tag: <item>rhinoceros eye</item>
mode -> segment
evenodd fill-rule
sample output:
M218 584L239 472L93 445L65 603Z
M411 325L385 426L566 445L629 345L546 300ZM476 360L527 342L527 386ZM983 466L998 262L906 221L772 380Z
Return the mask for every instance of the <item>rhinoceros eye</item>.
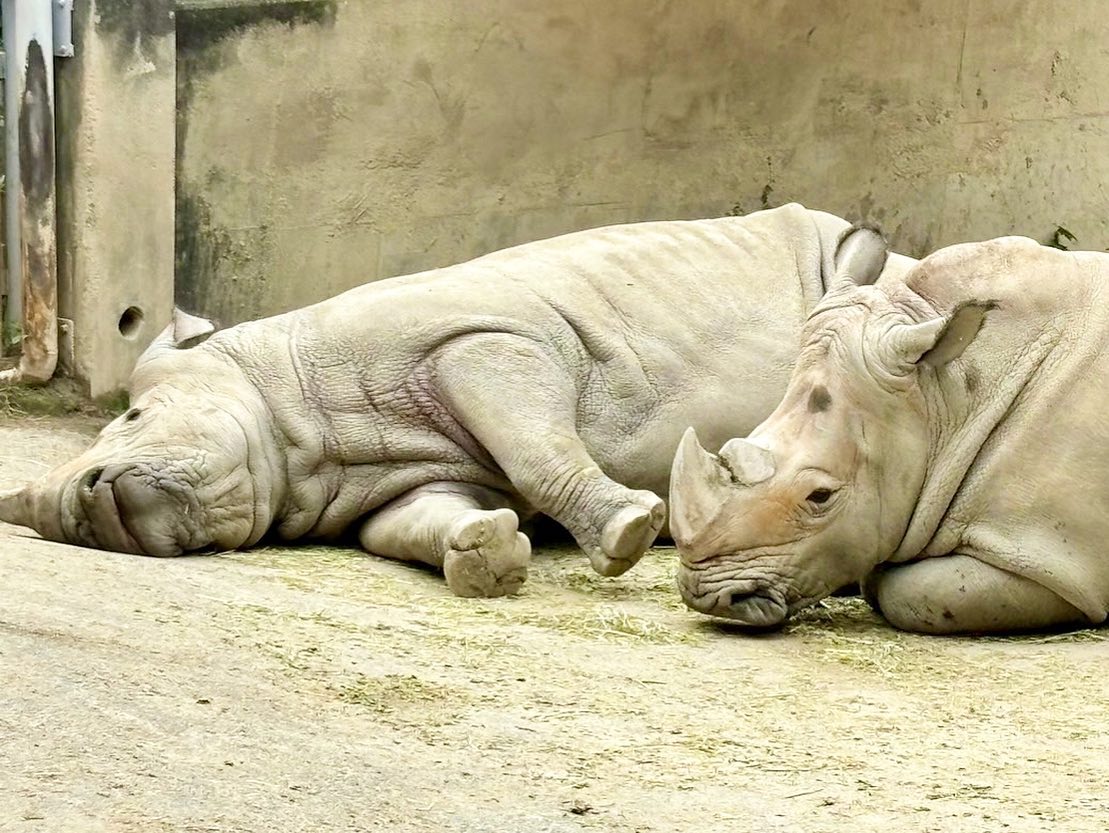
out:
M826 503L831 497L833 493L831 489L816 489L810 493L806 499L808 502L819 505Z
M138 419L142 413L142 410L137 408L131 408L124 416L124 420L128 422L132 422Z

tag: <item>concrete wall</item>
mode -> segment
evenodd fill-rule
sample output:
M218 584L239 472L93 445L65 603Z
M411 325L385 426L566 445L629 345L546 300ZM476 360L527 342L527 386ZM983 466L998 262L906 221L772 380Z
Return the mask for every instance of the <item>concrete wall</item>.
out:
M61 332L63 369L84 381L94 397L123 388L138 355L169 319L173 306L174 267L175 83L174 13L172 0L82 0L75 5L74 28L76 56L55 62L56 101L59 313L74 324Z
M792 200L883 223L900 249L917 254L948 242L1018 232L1046 241L1061 224L1089 249L1109 246L1104 182L1109 181L1109 18L1098 0L1023 2L1015 0L544 0L358 0L231 5L230 0L184 0L178 11L177 292L179 303L229 322L310 302L360 282L458 261L506 245L593 225L652 218L718 215Z

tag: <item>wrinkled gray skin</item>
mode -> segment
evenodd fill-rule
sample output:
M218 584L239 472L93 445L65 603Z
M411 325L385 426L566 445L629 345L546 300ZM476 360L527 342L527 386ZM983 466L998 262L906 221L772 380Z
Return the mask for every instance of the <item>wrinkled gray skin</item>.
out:
M164 556L250 546L272 530L282 539L333 538L351 529L369 552L441 567L456 594L495 595L514 592L525 578L531 544L518 529L520 518L544 512L568 529L603 575L618 575L633 565L662 529L669 463L684 427L693 423L711 443L750 429L770 412L783 392L805 317L822 295L845 220L791 205L738 218L634 224L586 231L497 252L461 265L373 283L309 307L208 335L207 322L181 314L141 359L133 374L131 410L109 425L85 454L28 487L0 496L0 520L31 526L46 538L113 550Z
M846 276L832 289L804 327L804 345L782 403L748 438L728 441L718 457L701 449L692 430L683 438L672 473L671 526L682 557L678 583L688 606L754 626L771 626L849 582L864 580L867 595L891 623L902 629L927 633L998 632L1103 623L1109 607L1109 366L1109 255L1057 251L1014 237L940 249L900 278L883 278L874 286L858 286Z

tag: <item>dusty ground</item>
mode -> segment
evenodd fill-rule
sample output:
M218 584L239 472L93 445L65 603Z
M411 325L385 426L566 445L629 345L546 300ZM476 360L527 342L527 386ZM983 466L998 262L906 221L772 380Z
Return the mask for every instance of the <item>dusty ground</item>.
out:
M853 600L837 600L776 635L753 637L726 631L683 610L671 588L673 551L657 550L625 578L601 579L572 551L541 552L521 597L494 601L454 600L434 575L347 551L270 549L218 557L156 560L93 552L39 541L0 524L0 829L7 831L494 831L508 833L719 831L1101 831L1109 813L1109 632L1002 640L934 639L898 634ZM73 419L0 421L0 483L22 479L85 445L94 423Z

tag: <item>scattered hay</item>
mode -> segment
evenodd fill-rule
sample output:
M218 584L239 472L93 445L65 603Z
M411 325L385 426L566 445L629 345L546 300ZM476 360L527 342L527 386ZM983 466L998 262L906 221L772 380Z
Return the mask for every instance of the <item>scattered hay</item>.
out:
M700 644L706 636L691 625L687 630L625 609L621 603L646 603L676 610L684 609L668 574L660 574L657 563L647 562L642 573L645 580L619 581L595 575L577 550L571 559L556 551L549 560L541 550L531 575L519 596L484 600L454 597L433 573L348 549L310 546L291 549L269 547L218 556L281 572L277 579L292 590L332 594L350 602L365 601L381 606L407 608L417 613L430 632L447 633L455 641L463 631L489 624L506 624L535 627L586 639L637 639L653 644ZM611 603L591 604L583 609L566 612L550 609L551 594L571 588L590 588L589 594Z
M893 676L904 670L906 663L905 645L889 638L889 635L875 635L869 638L839 634L831 631L825 635L821 648L822 653L840 664L885 676Z
M540 580L544 579L569 591L585 594L613 602L646 602L674 611L686 609L677 590L674 572L675 567L671 553L650 550L633 570L618 579L602 577L593 572L584 561L575 564L576 569L568 569L544 574L540 567Z
M432 682L412 674L388 674L373 676L359 673L336 686L327 687L341 701L369 712L386 724L414 729L417 737L429 744L436 744L441 727L455 725L473 705L473 697L468 690Z
M885 640L925 639L930 643L934 640L957 639L1022 644L1090 643L1109 640L1109 626L1096 627L1045 633L1041 631L1022 634L992 635L988 634L947 637L930 637L898 631L870 607L865 600L856 597L828 598L798 615L785 630L791 634L807 637L825 633L846 637L850 636L866 641L873 632Z
M1047 634L1041 633L1020 634L1003 636L982 636L977 638L983 641L1021 643L1028 644L1048 644L1093 643L1109 641L1109 626L1102 625L1098 627L1093 627Z
M852 633L866 634L876 630L893 631L892 627L860 597L830 597L798 613L785 628L785 632L802 637L832 631L845 634Z
M695 630L680 630L659 621L636 616L618 608L605 605L589 611L551 614L527 611L507 611L496 617L504 622L541 628L587 640L594 639L624 640L630 638L653 644L669 645L678 644L702 644L705 640L705 634Z
M906 652L912 637L896 630L871 609L864 599L854 597L840 597L827 599L802 612L784 629L785 633L799 638L819 649L823 655L840 664L884 676L894 676L904 669L907 661L919 661L919 657L908 657Z
M519 596L486 600L454 598L435 573L340 547L309 546L296 548L263 548L220 556L278 571L277 581L290 589L306 593L334 595L346 602L405 609L411 614L408 626L418 626L428 639L492 651L501 640L488 628L506 625L537 628L584 640L637 641L658 645L701 645L729 630L726 624L691 614L678 620L672 613L685 611L674 585L667 553L650 552L629 576L616 580L594 575L576 549L539 550L529 579ZM898 632L859 597L833 597L801 612L781 629L764 637L798 639L838 664L886 676L897 675L908 664L920 663L919 651L931 654L952 640ZM1109 640L1109 627L1048 634L954 638L962 642L995 641L1023 644L1091 643ZM374 626L349 623L317 613L307 617L316 624L368 635Z
M337 686L334 690L338 698L348 703L362 706L380 714L393 714L415 704L458 702L459 692L446 686L428 681L411 674L388 674L381 676L372 676L357 674L352 679Z

